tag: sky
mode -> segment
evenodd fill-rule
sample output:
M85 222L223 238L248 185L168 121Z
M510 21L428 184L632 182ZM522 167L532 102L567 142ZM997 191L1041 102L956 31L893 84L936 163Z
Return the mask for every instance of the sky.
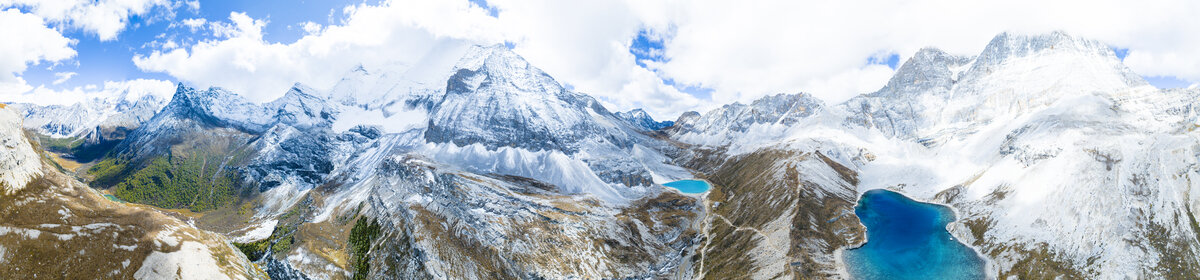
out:
M0 101L67 104L88 98L125 98L147 94L170 96L178 82L197 87L221 86L260 103L282 96L293 83L300 82L318 89L328 88L357 65L413 62L445 40L462 40L483 44L504 44L570 88L596 97L612 110L646 109L655 119L673 119L686 110L704 111L730 102L748 102L768 94L806 92L833 104L881 88L899 65L922 47L933 46L954 54L975 55L1000 32L1041 33L1059 30L1109 44L1126 65L1160 88L1196 87L1200 73L1200 2L1183 0L1119 1L1070 1L1020 0L996 2L937 0L887 1L706 1L643 0L587 1L537 0L260 0L256 1L136 0L0 0L0 39L0 76Z

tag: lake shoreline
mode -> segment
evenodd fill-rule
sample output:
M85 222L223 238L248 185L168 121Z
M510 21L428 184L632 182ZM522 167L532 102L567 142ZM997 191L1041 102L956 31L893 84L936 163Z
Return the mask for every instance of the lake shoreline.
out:
M842 247L834 251L834 257L839 264L838 269L839 273L849 278L885 275L892 277L903 275L919 278L939 277L943 275L958 275L954 278L980 278L987 279L993 274L988 268L992 266L991 260L972 244L963 243L964 239L954 234L959 212L953 206L913 199L902 192L880 188L868 190L859 194L854 213L867 232L861 243ZM887 238L872 243L872 234L877 238ZM929 266L929 258L940 262Z

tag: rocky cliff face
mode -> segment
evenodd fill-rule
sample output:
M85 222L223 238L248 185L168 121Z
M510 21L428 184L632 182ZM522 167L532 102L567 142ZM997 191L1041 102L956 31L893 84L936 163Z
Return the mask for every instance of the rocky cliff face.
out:
M9 156L0 158L0 177L4 178L4 192L0 192L0 264L0 274L15 278L124 278L147 279L258 279L267 276L255 267L222 236L195 228L184 222L157 211L140 206L108 200L92 189L59 171L58 167L42 157L36 145L21 132L20 117L10 109L0 108L0 137L4 137L4 154Z
M67 157L80 162L88 162L100 157L126 137L128 133L142 125L158 112L169 101L154 95L144 95L134 99L124 97L114 98L93 98L69 105L54 105L42 106L31 104L13 104L14 109L18 110L23 117L23 126L38 134L36 138L46 149L63 154Z
M646 112L642 109L635 109L625 112L617 112L615 116L633 125L633 127L646 131L657 131L671 126L675 123L672 121L656 121Z
M775 150L824 155L856 176L857 192L878 188L895 189L923 200L955 205L961 220L950 227L956 236L979 248L990 261L988 271L995 277L1144 278L1188 278L1197 276L1197 232L1190 209L1198 202L1191 197L1193 166L1196 142L1193 91L1154 89L1121 63L1104 44L1060 33L1036 35L999 34L977 57L954 56L932 48L923 49L902 66L884 88L802 118L790 125L757 122L753 113L730 119L729 106L679 122L670 137L697 146L684 155L713 170L728 168L730 162ZM748 123L750 127L720 126L698 131L687 131L710 118L725 123ZM770 264L741 262L748 267L764 269ZM778 209L773 206L745 205L752 210ZM831 190L794 183L797 189ZM822 240L830 244L849 239L829 237ZM754 107L759 111L778 110L781 106ZM747 275L769 278L774 272ZM853 196L842 196L846 203L853 203Z
M607 110L591 97L563 89L558 83L505 48L470 46L452 51L462 56L452 61L445 52L431 53L431 59L454 66L414 65L446 72L441 88L428 86L428 77L413 77L413 69L354 70L328 93L297 85L276 101L253 105L220 88L198 90L181 85L170 103L122 142L111 160L124 169L106 183L98 178L92 185L124 190L180 189L172 184L136 178L156 178L159 169L182 174L199 167L201 180L234 180L226 203L207 208L198 225L231 235L271 276L333 278L362 275L450 276L454 278L485 278L496 273L518 277L648 277L668 275L685 259L679 254L694 245L702 208L697 198L666 192L656 184L692 177L686 169L677 166L663 152L678 147L648 135ZM406 84L412 91L400 92L386 83ZM407 241L395 244L380 237Z
M1062 33L1035 35L1000 34L977 56L957 56L929 47L912 56L883 88L839 104L827 104L804 93L771 95L747 104L733 103L705 113L688 112L666 128L639 112L613 113L589 96L573 92L504 47L449 42L413 64L353 70L332 89L323 92L298 84L277 101L256 105L220 89L197 90L181 85L172 101L123 139L108 164L118 171L98 174L92 186L147 190L147 203L158 203L155 190L178 190L189 198L223 198L228 202L203 209L198 226L234 237L240 250L276 278L704 278L717 279L844 278L839 251L867 241L852 210L861 192L886 187L920 200L953 205L960 220L950 225L955 237L978 248L989 260L989 274L1001 278L1196 278L1200 264L1192 191L1200 139L1193 130L1200 125L1195 106L1200 90L1155 90L1130 71L1103 44ZM682 195L660 184L693 176L713 182L713 189L705 195ZM15 176L5 177L6 186L38 179L36 170L17 164L0 166ZM224 192L191 192L193 186L231 186Z

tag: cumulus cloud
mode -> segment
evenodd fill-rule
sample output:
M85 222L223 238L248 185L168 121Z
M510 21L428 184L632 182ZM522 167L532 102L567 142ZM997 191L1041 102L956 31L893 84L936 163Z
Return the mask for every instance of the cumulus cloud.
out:
M50 1L38 0L0 0L0 7L26 7L33 13L49 21L69 27L80 29L96 35L103 41L113 40L127 26L129 17L135 15L145 15L156 7L171 7L172 3L168 0L54 0ZM199 4L196 2L197 9Z
M662 78L650 70L639 66L630 50L631 41L640 31L648 19L642 7L619 1L594 1L570 2L547 0L529 1L494 0L488 3L499 10L498 18L508 40L515 42L515 51L562 82L572 85L577 90L600 98L617 110L626 110L638 107L647 107L652 116L658 119L672 119L684 111L693 109L702 104L700 100L663 83Z
M222 38L201 42L191 47L136 56L134 61L142 70L164 72L191 83L225 86L257 100L268 100L282 93L292 82L301 81L317 87L330 86L346 70L360 63L411 60L447 37L486 43L510 42L515 51L565 84L595 96L617 111L645 106L656 119L672 119L684 110L705 109L736 101L746 102L767 94L807 92L833 103L880 88L893 72L889 67L870 63L871 58L899 55L901 63L922 47L934 46L955 54L975 55L999 32L1038 33L1061 30L1130 50L1124 62L1143 75L1176 77L1193 82L1200 81L1200 30L1200 2L1177 0L1149 0L1134 5L1114 0L1049 2L1029 0L993 2L925 0L909 1L767 1L739 2L708 0L686 1L583 1L579 2L491 0L483 8L465 1L392 0L376 5L352 5L341 10L347 14L344 22L324 26L304 24L306 36L292 44L266 43L261 36L262 26L269 23L234 13L228 22L208 22ZM662 47L650 50L629 50L639 33L661 39ZM680 91L684 87L710 89L700 99ZM657 58L639 62L633 52Z
M20 75L29 65L39 63L44 61L55 62L66 60L75 56L76 52L71 46L74 42L57 31L45 25L42 19L35 15L23 13L15 9L0 10L0 27L0 38L10 38L0 42L0 65L0 93L20 93L32 89Z
M482 44L516 42L516 51L563 82L595 96L618 109L647 106L677 113L695 107L701 101L666 84L651 70L637 66L629 49L629 38L639 31L642 22L624 4L599 2L582 5L554 2L500 2L493 4L508 11L494 18L486 8L464 1L397 0L375 5L353 5L342 10L347 14L344 24L324 26L306 23L302 26L307 35L293 43L287 44L267 42L262 39L262 28L268 23L234 12L227 22L208 21L209 28L219 39L200 41L189 48L155 52L136 56L133 61L141 70L167 73L181 80L201 86L223 86L257 101L270 100L284 93L293 82L302 82L319 88L332 86L344 73L359 64L411 62L443 40L466 40ZM618 20L611 15L629 15Z
M41 105L67 105L90 99L101 99L113 101L120 100L135 100L147 95L153 95L169 99L174 93L176 88L175 84L169 81L150 79L134 79L122 81L105 81L102 87L91 85L62 90L55 90L40 86L25 92L0 92L0 100L16 103L29 103Z
M307 21L303 23L302 23L301 27L305 32L305 33L310 35L319 33L322 29L322 25L311 21Z
M467 39L482 43L500 43L501 31L493 29L495 19L487 15L487 11L466 1L417 1L401 1L380 6L358 5L347 8L348 17L344 24L327 26L319 33L309 34L290 44L265 42L262 37L262 29L267 23L236 12L230 14L229 23L223 23L225 38L200 41L188 48L154 52L132 58L136 66L145 71L165 72L178 79L200 86L221 86L241 94L254 101L268 101L284 94L289 86L298 81L319 88L329 88L346 73L357 65L380 66L384 63L412 63L437 45L440 40Z
M1131 50L1126 62L1140 74L1173 76L1195 81L1200 79L1200 35L1194 32L1200 25L1194 14L1200 7L1195 1L1151 1L1134 5L1119 1L1015 1L989 2L929 0L925 1L875 2L868 5L852 1L815 2L793 1L734 3L723 1L693 1L673 3L661 24L651 27L671 33L664 47L664 54L670 60L658 66L664 75L686 83L696 83L716 89L713 96L716 101L748 100L774 92L810 91L830 101L837 102L861 92L862 88L844 87L840 90L826 87L840 79L857 80L878 89L887 79L865 61L881 53L894 53L906 58L922 47L933 46L958 54L974 55L981 51L991 37L999 32L1038 33L1060 30Z
M51 83L55 85L61 84L65 82L78 74L74 72L58 72L55 75L56 79Z
M200 2L197 0L188 0L190 1L185 1L184 4L188 9L190 11L195 12L199 12L200 8Z
M190 18L180 21L178 24L172 23L172 26L184 26L188 28L191 32L195 32L199 30L204 28L208 20L204 18Z

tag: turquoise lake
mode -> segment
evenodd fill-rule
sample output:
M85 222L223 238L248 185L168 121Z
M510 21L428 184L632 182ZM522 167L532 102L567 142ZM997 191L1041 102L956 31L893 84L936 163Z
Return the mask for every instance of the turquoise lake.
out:
M984 261L969 247L955 240L946 229L946 225L955 220L953 211L945 206L915 201L899 193L879 189L865 192L855 208L855 213L867 229L868 242L861 247L844 251L843 258L853 279L985 279Z
M706 192L712 187L707 181L701 180L681 180L662 184L665 186L677 189L678 190L683 193L693 194L697 194Z

